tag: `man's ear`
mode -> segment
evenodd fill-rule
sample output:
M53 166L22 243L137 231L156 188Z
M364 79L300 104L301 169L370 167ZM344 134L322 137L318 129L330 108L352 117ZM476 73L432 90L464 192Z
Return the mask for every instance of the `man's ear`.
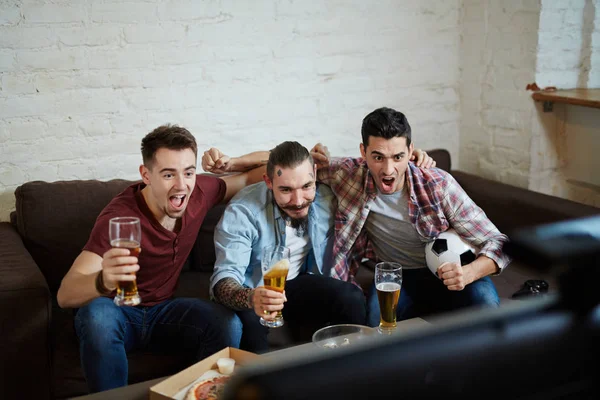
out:
M266 184L268 188L268 189L272 190L273 188L272 182L269 178L267 174L263 174L263 179Z
M411 143L409 147L409 158L408 156L409 160L412 156L414 151L414 143Z
M361 155L365 160L366 158L366 150L363 143L360 144L360 149Z
M150 183L150 177L149 179L150 172L148 168L144 165L142 163L139 168L140 175L144 184L149 185Z

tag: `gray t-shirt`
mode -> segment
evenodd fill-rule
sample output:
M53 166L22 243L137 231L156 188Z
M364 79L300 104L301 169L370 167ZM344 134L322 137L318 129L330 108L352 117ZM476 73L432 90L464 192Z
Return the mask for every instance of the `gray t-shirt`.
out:
M382 261L398 262L406 269L424 268L426 266L425 255L426 239L420 236L410 221L408 210L408 197L405 184L403 190L390 194L383 194L379 192L373 201L368 205L370 210L365 225L368 237L378 258Z

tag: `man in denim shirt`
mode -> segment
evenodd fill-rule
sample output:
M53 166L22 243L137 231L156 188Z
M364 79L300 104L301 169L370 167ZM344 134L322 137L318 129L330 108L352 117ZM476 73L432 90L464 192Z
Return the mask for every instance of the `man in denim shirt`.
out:
M263 182L249 186L242 190L231 200L218 225L215 234L216 262L210 285L211 294L214 299L237 312L243 324L242 347L255 352L268 351L268 329L259 323L259 317L269 320L274 318L277 311L282 310L284 318L296 340L302 341L309 340L314 330L327 325L343 323L366 324L366 306L364 294L357 286L330 277L334 231L333 226L336 203L334 195L326 185L317 185L315 166L309 151L297 142L283 142L270 152L266 175ZM290 266L284 294L263 287L263 274L261 268L261 253L264 246L281 245L290 248Z

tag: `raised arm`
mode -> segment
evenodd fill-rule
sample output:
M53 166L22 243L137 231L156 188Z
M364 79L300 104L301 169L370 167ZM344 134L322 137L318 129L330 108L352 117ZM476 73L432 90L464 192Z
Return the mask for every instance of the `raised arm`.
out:
M218 174L222 174L234 172L245 172L266 165L268 160L269 155L269 151L258 151L246 154L239 157L229 157L216 148L212 148L204 152L202 159L202 168L207 172Z
M261 166L246 172L237 173L220 177L225 181L226 185L226 193L223 201L228 202L235 194L246 186L262 181L263 176L266 172L266 166Z
M228 174L222 177L227 186L224 202L228 201L240 190L246 186L261 181L266 171L266 166L268 159L269 151L257 151L238 157L229 157L216 148L212 148L204 152L202 159L202 167L204 171L219 174Z

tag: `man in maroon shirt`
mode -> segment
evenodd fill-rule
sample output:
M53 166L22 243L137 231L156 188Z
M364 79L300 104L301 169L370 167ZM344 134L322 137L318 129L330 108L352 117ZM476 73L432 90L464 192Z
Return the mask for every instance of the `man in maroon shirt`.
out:
M180 351L188 353L191 359L201 359L227 346L238 347L241 336L241 323L233 313L220 305L194 298L172 298L182 268L192 249L199 229L208 210L215 205L227 200L241 188L262 178L264 168L252 168L264 164L258 152L225 161L246 173L219 178L196 174L197 148L196 141L189 131L181 127L165 125L155 129L142 140L143 165L139 168L143 182L131 185L108 204L98 217L87 244L63 279L57 295L58 304L64 308L79 308L75 318L75 327L80 343L80 354L85 377L92 393L126 385L128 376L127 352L138 349ZM111 248L109 237L109 221L112 217L139 217L142 231L141 252L138 257L132 256L127 248ZM139 307L117 306L112 300L118 282L136 279L141 300Z

